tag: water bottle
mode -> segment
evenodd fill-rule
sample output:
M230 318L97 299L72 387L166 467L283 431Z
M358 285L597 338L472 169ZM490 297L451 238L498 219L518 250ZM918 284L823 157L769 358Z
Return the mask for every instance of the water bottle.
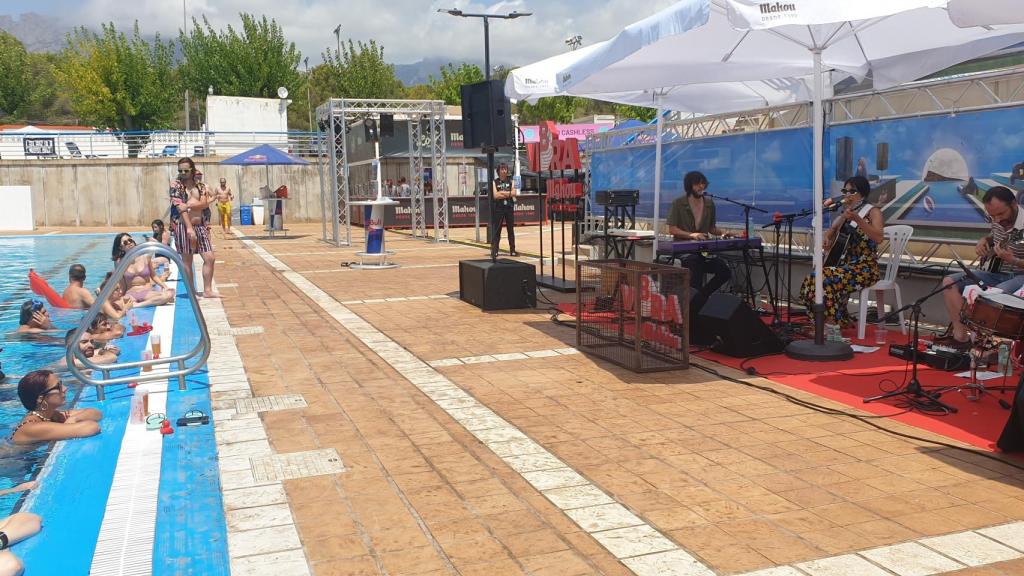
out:
M1012 363L1010 360L1010 348L1008 344L1004 343L999 345L998 350L998 362L999 370L1007 376L1012 375Z
M886 323L884 320L875 324L875 343L880 345L884 345L888 343L888 328Z
M825 324L825 340L828 342L841 342L842 338L840 328L838 324L830 323Z

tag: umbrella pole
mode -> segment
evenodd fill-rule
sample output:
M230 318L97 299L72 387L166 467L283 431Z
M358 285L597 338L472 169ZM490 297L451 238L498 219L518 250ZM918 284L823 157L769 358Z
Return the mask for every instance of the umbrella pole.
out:
M835 361L852 359L853 355L851 346L843 342L824 342L824 324L822 240L823 164L823 145L824 119L821 95L823 91L823 74L820 48L812 49L814 68L814 92L812 104L813 124L813 178L812 197L814 204L813 226L814 238L812 251L815 281L815 298L812 307L815 335L814 340L797 340L788 345L785 351L788 356L795 359L813 361Z

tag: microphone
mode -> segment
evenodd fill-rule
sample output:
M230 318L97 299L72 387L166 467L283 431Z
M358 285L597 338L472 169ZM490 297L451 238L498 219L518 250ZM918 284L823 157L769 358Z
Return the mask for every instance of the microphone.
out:
M850 202L849 196L841 196L839 197L834 197L826 199L823 204L823 210L829 210L835 209Z
M954 252L954 258L959 267L962 269L966 276L980 288L983 290L987 290L987 284L983 281L971 270L962 262L958 256Z
M773 214L773 223L778 223L782 222L782 213L779 211L775 211Z

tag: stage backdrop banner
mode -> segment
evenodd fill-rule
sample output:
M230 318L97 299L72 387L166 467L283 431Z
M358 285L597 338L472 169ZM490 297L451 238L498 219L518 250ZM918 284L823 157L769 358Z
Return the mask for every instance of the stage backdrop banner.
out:
M857 174L868 177L872 187L871 201L882 209L887 224L909 224L915 227L915 237L972 240L986 234L989 227L981 200L987 190L996 185L1008 186L1016 193L1024 189L1024 137L1018 128L1024 125L1024 106L991 110L844 124L828 128L825 135L824 195L838 195L845 179ZM701 170L709 179L708 193L750 204L769 212L750 214L754 225L768 224L774 212L791 213L812 208L811 130L803 128L726 135L663 143L662 215L667 215L672 201L684 194L681 181L688 170ZM637 217L653 217L654 145L646 143L594 152L591 162L591 191L636 188L641 191ZM743 209L721 200L715 201L720 224L743 225ZM809 217L795 222L797 228L810 227Z

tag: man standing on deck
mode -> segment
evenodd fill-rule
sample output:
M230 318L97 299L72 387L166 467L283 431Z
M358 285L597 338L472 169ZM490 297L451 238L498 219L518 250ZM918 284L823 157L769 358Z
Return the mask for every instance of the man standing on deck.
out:
M226 178L221 177L219 181L219 187L215 190L217 206L222 228L222 231L225 236L230 232L233 194L231 190L227 185Z

